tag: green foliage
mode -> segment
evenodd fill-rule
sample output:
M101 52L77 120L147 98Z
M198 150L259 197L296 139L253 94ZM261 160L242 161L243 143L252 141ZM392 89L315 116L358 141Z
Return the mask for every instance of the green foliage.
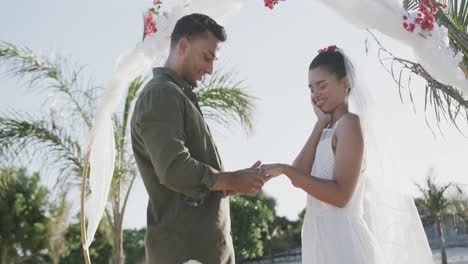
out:
M417 186L423 195L423 197L417 200L418 209L421 210L420 213L425 214L427 219L427 221L434 222L436 218L448 215L454 215L464 210L463 202L457 197L462 194L462 190L457 186L451 183L441 185L437 185L434 181L434 177L428 176L424 186L418 185ZM452 192L455 191L455 194Z
M404 7L406 11L407 10L409 11L414 10L418 8L418 1L414 0L403 0L403 7Z
M462 32L467 33L468 25L468 2L465 0L450 0L452 1L447 1L448 10L447 12L455 26Z
M38 173L28 176L24 168L18 169L9 168L0 170L0 176L2 184L2 191L0 194L0 256L2 260L8 259L12 262L24 259L31 259L40 254L42 249L46 248L46 239L45 235L47 220L46 214L48 205L48 189L39 185L40 177Z
M58 169L63 174L67 176L71 173L79 174L82 169L82 162L81 147L77 140L70 135L64 127L58 126L54 120L37 119L27 114L13 113L8 117L0 117L0 156L16 159L24 153L32 154L30 156L40 156L43 161Z
M112 250L111 231L109 226L106 221L102 221L96 233L93 243L93 245L90 249L90 256L92 263L109 263L109 259L111 259L112 254ZM75 223L69 226L66 236L66 242L69 248L69 254L65 257L61 259L60 263L67 264L81 264L84 262L83 251L81 242L81 238L80 223Z
M128 229L124 231L124 243L123 245L127 263L144 263L145 253L145 243L144 241L146 229Z
M254 197L242 196L236 196L231 199L231 213L233 237L235 249L239 259L252 259L270 256L275 253L279 253L293 250L301 246L301 237L302 225L305 212L305 208L299 215L299 219L295 221L291 221L285 217L278 217L275 210L276 204L276 200L262 192Z
M267 233L269 225L273 222L274 214L272 210L259 200L255 201L251 201L241 196L236 196L231 198L231 219L234 245L236 253L242 258L253 258L262 256L264 248L262 237Z
M204 79L200 86L200 89L195 90L201 107L204 114L209 120L227 127L238 120L247 132L252 132L253 128L253 115L255 107L254 102L255 98L247 93L242 87L242 82L235 80L235 76L229 72L215 72L214 75L207 79Z
M442 185L438 185L435 183L433 177L434 171L432 168L427 178L425 186L416 185L424 196L418 200L418 207L425 216L424 222L436 225L440 245L442 262L443 264L447 264L447 256L445 248L446 247L445 243L443 223L443 217L448 215L455 216L462 212L458 210L464 210L464 206L460 199L459 199L462 194L462 190L457 186L451 183ZM449 192L455 189L455 193L451 193Z

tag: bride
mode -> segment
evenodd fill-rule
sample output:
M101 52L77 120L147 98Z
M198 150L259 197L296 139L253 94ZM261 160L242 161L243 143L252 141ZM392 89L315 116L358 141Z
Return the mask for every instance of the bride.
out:
M425 234L418 234L422 250L415 252L418 256L395 262L399 257L386 256L385 251L386 244L381 242L372 231L364 216L365 209L366 178L371 175L366 174L366 142L363 121L360 115L349 111L348 100L351 94L356 93L353 98L363 95L354 90L363 89L354 83L354 73L352 65L342 51L334 45L320 51L310 64L308 75L312 105L318 119L310 136L292 165L280 164L265 164L258 170L272 177L284 174L289 178L294 186L307 192L307 204L302 233L302 262L309 264L341 264L422 263L432 263L432 258ZM414 221L419 225L418 231L422 230L421 223L416 213ZM396 241L402 245L405 241Z

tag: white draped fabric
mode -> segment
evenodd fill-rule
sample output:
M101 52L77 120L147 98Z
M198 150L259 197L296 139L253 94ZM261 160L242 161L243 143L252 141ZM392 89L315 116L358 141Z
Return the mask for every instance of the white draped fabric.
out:
M462 57L462 53L455 53L448 45L448 38L447 29L436 24L433 31L423 31L418 25L413 33L406 31L403 26L403 15L415 18L417 11L409 15L402 5L401 0L349 0L345 1L335 0L320 0L320 2L334 10L344 18L357 27L365 29L372 29L380 32L411 47L418 63L433 77L440 82L460 89L466 99L468 99L468 80L464 78L464 73L459 67Z

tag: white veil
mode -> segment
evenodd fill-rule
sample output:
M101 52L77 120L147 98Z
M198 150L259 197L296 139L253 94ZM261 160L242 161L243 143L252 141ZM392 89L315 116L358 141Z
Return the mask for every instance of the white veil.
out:
M365 138L366 151L365 158L366 162L364 176L365 191L364 204L364 218L382 250L386 263L413 264L433 264L432 254L419 216L412 197L406 190L407 183L402 179L403 175L392 175L392 156L383 147L381 143L385 136L379 129L378 111L375 107L375 102L370 88L363 79L359 79L362 74L356 74L355 68L348 57L343 51L338 50L343 54L347 73L351 89L349 99L350 110L360 116Z

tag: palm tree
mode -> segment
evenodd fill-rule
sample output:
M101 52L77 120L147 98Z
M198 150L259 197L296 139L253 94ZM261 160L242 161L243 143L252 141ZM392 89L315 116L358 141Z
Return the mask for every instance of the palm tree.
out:
M83 172L84 154L80 142L89 130L96 110L97 95L103 90L91 83L83 87L81 68L65 71L65 60L59 59L53 61L36 55L29 49L3 42L0 46L0 60L11 75L27 80L30 88L38 91L51 92L61 99L57 109L51 109L49 114L35 115L17 111L11 111L0 116L0 160L10 157L16 158L25 156L39 160L49 168L54 168L58 170L57 188L63 190L79 184L79 180ZM124 263L123 240L123 222L129 196L138 173L131 151L128 133L129 122L132 106L140 90L149 78L140 76L131 83L125 96L123 109L113 116L116 142L116 161L109 199L111 209L107 208L105 213L113 231L113 263ZM212 78L204 80L201 88L197 90L201 106L209 121L226 126L239 121L247 131L251 131L255 98L245 92L241 82L236 81L232 74L217 72Z
M443 229L443 217L449 215L456 215L461 208L463 208L463 204L455 197L449 196L449 191L453 188L459 195L463 191L457 186L452 183L450 183L443 185L436 185L433 178L434 171L432 168L426 180L425 186L416 185L424 196L418 200L421 211L420 214L424 213L426 222L435 223L437 230L441 250L442 264L446 264L447 262L446 248Z
M427 111L428 105L432 106L438 123L443 119L451 121L458 128L457 118L460 117L468 120L468 102L457 88L439 82L432 76L419 64L405 58L401 58L393 54L383 46L374 34L370 33L371 37L375 40L378 46L378 56L382 65L392 76L395 81L398 85L401 100L403 101L401 90L405 87L408 91L411 102L413 103L413 97L411 89L411 83L413 75L419 76L426 82L425 93L425 111ZM450 41L450 45L453 50L463 53L463 61L459 66L468 77L468 36L467 32L468 24L468 2L465 0L441 0L442 4L447 4L447 11L439 10L435 17L438 23L448 29L448 36ZM417 9L421 0L403 0L402 3L404 8L410 12Z
M51 259L53 264L59 264L62 257L66 256L69 252L69 247L66 242L66 234L68 230L69 225L68 221L70 209L70 205L66 199L67 194L63 193L62 197L60 197L60 202L56 204L51 204L49 211L50 215L47 222L47 226L46 230L48 238L48 254Z

